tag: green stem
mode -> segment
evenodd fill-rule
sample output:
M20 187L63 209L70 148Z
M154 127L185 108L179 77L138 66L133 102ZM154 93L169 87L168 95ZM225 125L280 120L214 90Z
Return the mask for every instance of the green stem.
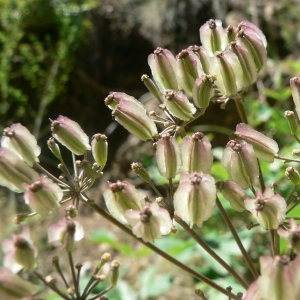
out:
M246 289L246 291L249 286L235 271L232 267L231 267L217 254L199 237L195 231L188 226L185 222L178 218L176 218L176 222L182 226L195 240L206 252L210 255L221 265Z
M34 165L36 167L46 175L55 182L65 187L69 187L69 185L68 185L57 178L45 169L39 164L35 162Z
M109 291L114 288L114 285L111 285L108 287L100 293L95 296L89 300L93 300L100 299L100 297L104 295Z
M299 205L299 201L297 199L297 202L293 205L286 211L286 215L292 211L295 207Z
M68 251L68 257L71 270L72 277L74 286L75 287L75 291L77 299L80 299L79 287L79 283L77 282L76 277L74 266L73 260L72 253L71 251Z
M129 228L123 224L118 221L108 213L101 208L92 200L87 200L89 201L83 202L87 205L92 209L99 214L132 237L164 258L173 264L190 274L199 280L204 282L225 295L227 295L227 291L223 288L210 279L185 265L157 247L153 243L145 242L141 239L135 236ZM238 299L236 295L233 295L232 299Z
M218 197L217 198L216 203L221 213L223 218L230 230L242 254L251 272L256 280L259 275L253 264L253 263L243 245L238 235L229 218L220 201Z
M271 249L273 258L275 255L275 251L276 253L275 249L274 234L274 229L270 230L269 232L271 244Z
M248 124L247 116L245 110L242 97L238 94L231 97L235 102L238 113L243 123Z
M289 162L296 162L300 163L300 160L298 159L293 159L284 157L277 155L274 157L277 159L284 160L284 163Z

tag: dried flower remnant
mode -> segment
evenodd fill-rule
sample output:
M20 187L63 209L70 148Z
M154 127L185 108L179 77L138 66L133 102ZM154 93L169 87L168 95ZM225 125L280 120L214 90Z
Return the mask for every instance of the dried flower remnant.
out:
M141 238L146 242L153 242L157 238L161 238L162 235L166 235L170 233L172 226L172 222L169 214L167 210L159 207L158 203L155 201L150 204L143 207L141 211L133 210L127 210L125 216L127 220L132 227L132 231L137 237Z
M250 211L252 215L265 230L276 229L284 222L286 214L286 206L287 208L286 202L284 198L278 194L274 194L274 192L268 187L262 194L258 191L256 191L256 198L252 199L248 198L244 201L246 209Z
M106 205L110 213L117 219L126 225L127 221L124 215L126 211L130 209L137 210L141 210L144 202L142 197L139 194L135 187L130 183L126 181L121 182L120 180L115 183L108 182L108 188L105 190L103 195L105 200Z
M232 140L228 142L223 154L222 160L222 164L230 176L231 180L238 184L242 188L251 187L258 183L259 172L257 160L252 146L244 141Z
M39 174L36 172L15 154L7 148L0 148L0 185L4 186L13 191L19 193L26 191L23 185L25 183L30 184L39 177Z
M76 155L83 155L87 150L91 150L89 143L89 139L82 129L79 124L72 120L64 116L60 115L57 120L52 121L51 128L52 133L54 138Z
M191 229L195 223L200 229L204 221L208 220L211 216L216 203L216 189L215 182L213 177L207 174L199 173L195 172L193 173L183 173L181 176L179 185L174 195L174 202L175 214L183 220L188 223L189 222Z
M48 239L49 243L53 243L55 245L64 245L65 249L69 252L74 250L75 248L75 242L79 241L83 238L84 234L83 228L81 224L77 221L72 218L68 217L67 218L63 218L61 219L56 223L50 226L48 230Z
M30 237L30 230L28 226L25 226L22 231L20 235L13 234L12 239L5 239L2 244L2 248L4 253L3 265L14 273L18 273L21 269L32 270L36 265L37 251Z
M30 185L23 185L27 190L24 195L25 201L31 208L39 214L46 218L49 212L53 211L59 207L59 201L63 198L63 193L59 186L46 177L42 177Z
M1 146L9 149L17 155L31 167L32 167L34 162L39 162L38 156L39 156L41 152L41 148L37 145L37 141L35 137L30 133L28 129L19 123L15 123L10 127L4 129L3 133L3 137L1 139Z
M213 163L213 155L211 149L211 144L205 135L201 132L197 132L190 136L185 136L182 141L181 149L182 165L181 172L190 172L188 173L197 172L201 172L209 174Z

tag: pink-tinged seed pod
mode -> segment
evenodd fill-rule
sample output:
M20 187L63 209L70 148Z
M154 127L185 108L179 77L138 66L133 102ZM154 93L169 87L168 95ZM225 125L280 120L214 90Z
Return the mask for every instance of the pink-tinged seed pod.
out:
M155 238L160 238L164 235L170 234L172 226L172 222L169 214L167 210L159 207L158 203L155 201L150 204L143 207L141 211L133 210L127 210L125 216L127 220L132 227L132 231L137 237L141 238L146 242L153 242Z
M205 135L201 132L197 132L190 136L185 136L182 141L181 149L182 165L181 172L186 172L190 173L195 172L201 172L209 174L212 166L213 160L213 156L211 148L211 144Z
M263 43L263 44L266 49L267 45L267 41L265 36L261 30L254 24L246 20L245 20L238 24L238 30L242 30L246 29L254 31L259 37Z
M241 123L237 125L236 130L234 133L234 135L237 139L246 141L248 143L252 145L255 153L256 157L262 160L267 162L272 163L277 155L279 148L277 142L261 133L253 129L253 128L246 124L242 123Z
M262 298L260 294L258 285L257 281L254 281L249 287L247 290L245 295L243 295L243 300L262 300Z
M145 141L153 138L153 136L157 135L157 130L156 126L154 122L147 114L143 104L134 98L124 93L117 93L113 92L105 100L105 104L113 110L112 115L119 124L120 124L131 133L135 135L142 140Z
M258 74L256 68L256 66L252 57L248 51L247 49L242 46L238 45L235 41L229 44L229 49L237 56L242 68L243 74L243 82L242 80L243 87L247 87L255 82L256 82Z
M190 225L191 229L195 223L201 229L203 222L209 219L213 213L214 208L216 203L216 188L214 178L208 174L198 173L194 173L183 173L181 176L179 185L174 195L174 202L175 214Z
M278 194L274 194L274 192L269 188L267 188L262 195L259 191L256 191L256 198L252 199L248 198L244 201L246 209L250 211L253 216L258 222L265 230L276 229L284 222L286 214L286 206L287 208L286 202L284 198Z
M242 189L256 185L258 183L259 171L257 160L252 146L244 141L231 140L227 144L226 148L224 150L222 160L222 164L228 173L232 181L239 185Z
M211 69L212 74L216 75L216 84L222 94L228 96L232 95L236 95L243 87L242 83L243 81L243 71L240 63L237 56L231 51L226 51L222 52L216 52L216 59L212 60Z
M38 156L39 156L41 152L41 148L37 145L37 141L35 137L30 133L28 129L19 123L14 124L9 128L5 128L3 132L3 136L1 139L1 146L9 149L17 155L23 160L32 168L34 162L39 162Z
M227 38L225 29L222 26L222 22L219 20L214 20L210 19L210 20L200 27L200 38L202 45L206 48L209 53L210 57L214 55L216 51L221 51L225 50L227 43Z
M169 50L158 47L153 54L148 55L148 63L152 72L153 78L155 82L163 94L166 89L178 90L180 89L177 78L176 60L172 53Z
M267 52L263 42L257 33L250 29L245 28L245 29L240 30L237 35L236 42L237 44L242 46L246 48L249 52L253 59L256 66L257 71L259 72L265 65L267 61Z
M53 211L59 207L59 201L63 198L63 193L59 186L46 177L42 177L30 185L23 184L27 191L26 191L24 195L25 201L32 209L43 217L47 216L49 212Z
M37 286L28 281L23 279L18 275L13 273L9 270L3 267L0 267L0 299L18 300L23 299L32 299L30 296L38 292Z
M195 80L203 75L203 71L201 65L200 59L199 58L194 52L187 49L185 49L180 52L176 57L177 67L178 73L178 80L181 87L188 95L192 95L192 91Z
M193 45L193 46L188 47L189 52L190 51L193 51L198 57L200 61L202 70L206 74L210 74L210 61L211 59L207 51L204 47L200 46Z
M215 91L214 87L215 77L210 75L202 75L201 77L197 79L194 83L192 94L193 102L195 106L202 109L206 109L209 105L210 100L213 96Z
M131 103L133 103L140 108L145 110L145 108L143 104L139 101L133 97L125 93L119 92L110 92L110 94L105 98L104 102L106 106L107 106L112 110L114 110L119 103L123 103L124 104L128 102Z
M110 213L117 219L126 225L127 221L124 216L126 211L129 209L138 210L140 211L144 202L142 198L134 186L130 183L126 181L120 182L122 181L117 181L117 183L112 183L108 182L108 188L104 192L103 196L107 207Z
M300 299L300 291L299 287L300 281L300 257L298 254L294 260L290 260L288 256L284 255L282 256L261 256L259 260L260 262L260 268L261 274L257 280L260 296L261 294L261 299L284 300L296 300Z
M79 124L72 120L64 116L60 115L57 120L52 121L51 128L52 133L53 137L72 152L77 155L83 155L86 151L91 149L88 136L87 136L79 125Z
M61 219L56 223L52 225L48 228L48 240L50 244L51 242L54 246L58 246L63 245L65 249L69 252L75 250L76 246L76 242L81 240L84 236L84 231L82 226L79 222L74 220L73 218L67 217L68 218L63 218Z
M91 146L92 150L92 154L94 159L98 166L101 166L102 170L106 164L107 161L108 149L107 137L103 134L95 134L92 138Z
M290 79L290 86L292 94L293 101L295 105L295 109L298 116L298 119L300 119L300 78L298 77L294 77Z
M293 253L298 254L300 253L300 225L296 223L295 219L291 218L289 221L290 228L287 230L284 229L280 227L277 231L280 237L281 237L289 241L289 246L291 249Z
M33 270L36 265L37 250L32 241L30 237L30 230L28 226L25 226L22 231L20 235L13 234L12 239L5 239L2 244L2 248L4 252L3 265L14 273L19 272L23 268L27 270Z
M234 41L236 37L236 33L237 34L239 29L236 26L230 25L226 28L226 32L228 43L229 43Z
M196 109L192 103L190 103L188 99L183 92L179 91L178 92L171 90L166 90L165 93L164 97L165 99L164 103L169 112L174 116L182 120L186 121L190 120L193 116L194 113L196 113Z
M24 183L31 184L35 179L39 178L39 174L36 172L15 154L7 148L0 148L0 185L4 186L13 191L19 193L23 192L26 190L23 185Z
M168 179L174 178L180 171L181 165L181 161L180 148L178 143L175 137L171 137L168 133L164 133L162 137L156 144L156 158L158 169L160 174Z
M224 198L228 200L230 204L235 210L240 212L246 210L244 202L244 200L248 198L248 196L244 190L239 186L235 183L232 181L228 180L226 181L218 181L216 185L218 189L222 194Z

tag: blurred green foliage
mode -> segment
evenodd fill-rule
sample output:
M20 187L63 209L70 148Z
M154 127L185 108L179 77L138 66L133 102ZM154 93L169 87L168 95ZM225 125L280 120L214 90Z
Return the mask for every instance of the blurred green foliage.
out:
M42 119L48 106L64 88L71 72L74 59L73 55L84 35L85 31L90 25L88 20L85 16L85 12L93 8L97 2L93 0L88 1L56 0L50 1L28 0L21 1L15 0L1 0L0 5L0 116L1 120L0 129L4 126L21 120L31 128L37 137L39 132Z

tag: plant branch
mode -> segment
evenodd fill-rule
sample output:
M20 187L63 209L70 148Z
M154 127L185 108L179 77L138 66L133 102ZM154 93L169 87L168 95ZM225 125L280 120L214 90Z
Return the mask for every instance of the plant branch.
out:
M184 221L178 218L176 218L176 222L182 226L195 240L206 252L210 255L221 265L246 289L250 286L235 272L235 270L226 263L218 254L214 252L214 250L207 245L197 234L194 230L189 227Z
M73 260L72 253L71 251L68 251L68 257L71 270L72 277L75 290L77 299L80 299L79 288L79 284L78 284L75 272Z
M43 282L43 284L51 289L60 296L64 299L66 300L70 300L70 299L67 295L62 292L52 283L52 284L46 281L41 274L40 275L37 271L33 271L33 273L39 280Z
M230 230L242 254L251 272L256 280L259 275L253 264L253 263L243 245L238 235L229 218L220 201L218 197L217 198L216 203L221 213L223 218Z
M153 244L148 242L145 242L141 239L135 236L129 228L115 219L108 213L98 206L94 201L89 199L89 201L83 202L96 212L112 223L119 228L147 247L173 264L190 274L196 278L204 282L225 295L227 295L227 291L223 288L210 279L203 275L190 268L165 252L160 249ZM234 299L238 299L236 295L233 295L232 298Z

